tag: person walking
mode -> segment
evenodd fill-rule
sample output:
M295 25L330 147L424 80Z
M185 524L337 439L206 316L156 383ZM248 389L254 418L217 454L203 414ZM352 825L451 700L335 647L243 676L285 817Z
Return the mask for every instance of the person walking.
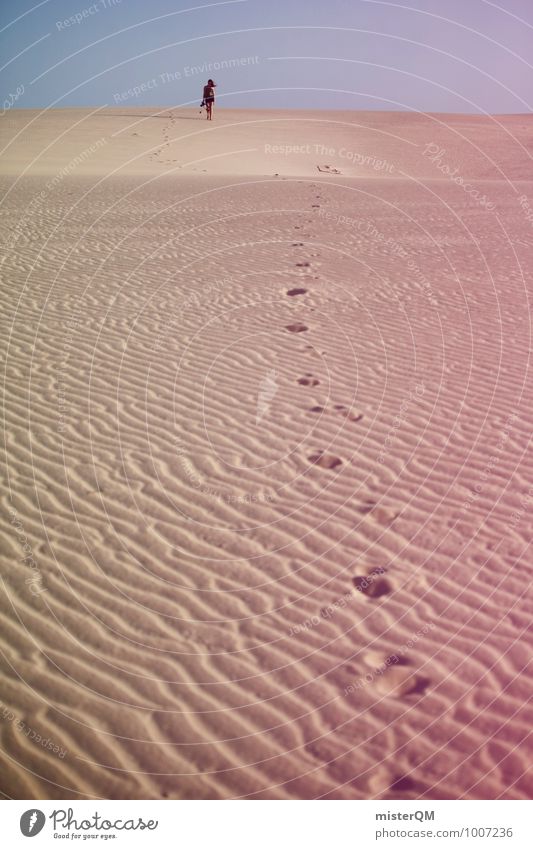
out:
M206 106L207 120L212 120L212 114L215 97L214 90L216 86L212 79L209 79L203 90L203 102Z

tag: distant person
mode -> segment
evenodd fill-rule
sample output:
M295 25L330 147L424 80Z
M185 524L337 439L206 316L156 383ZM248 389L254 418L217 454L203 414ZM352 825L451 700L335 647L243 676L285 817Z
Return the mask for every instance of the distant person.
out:
M214 90L216 85L212 79L209 79L203 90L203 102L206 107L207 116L207 120L212 120L212 113L215 96Z

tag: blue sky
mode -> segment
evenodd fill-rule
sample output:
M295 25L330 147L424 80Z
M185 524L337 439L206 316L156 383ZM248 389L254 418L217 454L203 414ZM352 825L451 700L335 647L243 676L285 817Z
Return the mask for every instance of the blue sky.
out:
M390 109L483 113L530 112L533 104L533 0L502 0L498 3L481 0L335 0L242 0L215 4L192 0L40 0L36 4L20 0L2 0L0 6L1 74L3 98L20 91L14 108L32 108L112 105L161 106L197 103L208 75L216 79L218 107Z

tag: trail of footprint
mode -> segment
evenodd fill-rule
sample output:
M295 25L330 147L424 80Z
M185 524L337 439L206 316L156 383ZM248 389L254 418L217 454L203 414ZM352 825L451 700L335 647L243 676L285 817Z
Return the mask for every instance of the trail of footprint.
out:
M170 134L169 123L163 127L162 131L164 143L160 148L158 148L150 159L157 160L160 164L171 163L177 163L178 160L162 159L162 155L168 150L166 149L170 147L170 139L169 132ZM170 122L171 127L174 122L173 116L169 114Z

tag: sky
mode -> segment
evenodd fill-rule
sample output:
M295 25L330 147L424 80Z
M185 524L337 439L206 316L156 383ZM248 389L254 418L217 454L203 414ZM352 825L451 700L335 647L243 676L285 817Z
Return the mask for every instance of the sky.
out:
M4 110L22 108L125 106L178 106L200 102L203 86L210 76L217 82L217 107L403 110L428 112L497 113L527 113L533 109L533 0L403 0L229 0L213 3L197 0L74 0L0 0L1 86Z

